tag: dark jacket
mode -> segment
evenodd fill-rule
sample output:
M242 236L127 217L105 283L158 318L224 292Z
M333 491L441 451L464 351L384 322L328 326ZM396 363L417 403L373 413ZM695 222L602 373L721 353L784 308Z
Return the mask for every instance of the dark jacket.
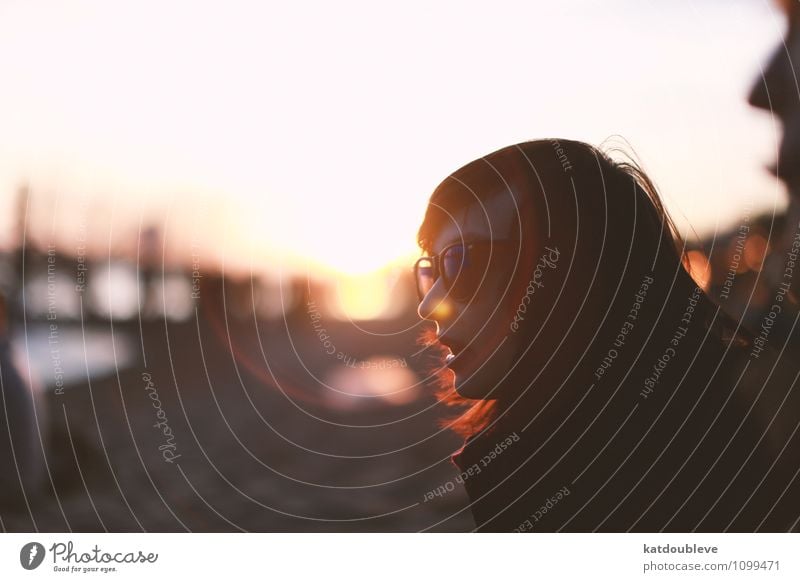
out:
M523 399L481 434L471 437L452 459L462 474L478 531L653 532L666 531L689 532L782 532L800 529L800 386L794 387L799 365L766 349L755 357L751 345L727 344L708 334L704 326L695 326L695 332L680 338L679 346L667 353L669 338L642 353L634 365L615 361L598 380L594 363L573 375L563 396L532 409Z

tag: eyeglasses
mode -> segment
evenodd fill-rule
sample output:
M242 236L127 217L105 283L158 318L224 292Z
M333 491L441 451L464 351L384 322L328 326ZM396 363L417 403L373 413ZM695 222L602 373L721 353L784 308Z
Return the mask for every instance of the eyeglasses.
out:
M448 245L438 255L420 257L413 266L419 300L422 301L440 277L450 297L457 301L464 301L470 299L480 286L489 268L490 260L509 256L500 250L519 243L517 240L485 240L470 242L459 242Z

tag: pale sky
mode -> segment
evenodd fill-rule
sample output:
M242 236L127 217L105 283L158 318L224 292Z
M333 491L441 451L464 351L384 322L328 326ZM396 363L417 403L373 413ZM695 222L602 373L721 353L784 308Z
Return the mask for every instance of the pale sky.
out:
M278 2L152 2L0 0L0 220L7 243L15 190L22 181L30 183L38 232L54 230L63 247L73 246L80 230L99 251L126 249L140 224L157 222L167 231L168 244L184 257L190 240L209 257L239 264L290 255L351 272L370 269L414 251L414 235L430 192L450 171L483 154L518 141L543 137L582 139L597 144L612 135L621 135L633 146L681 226L692 225L701 235L736 222L749 198L756 209L784 206L784 191L763 169L773 159L779 132L769 116L751 110L744 102L748 89L783 30L783 18L770 0L596 0L553 2Z

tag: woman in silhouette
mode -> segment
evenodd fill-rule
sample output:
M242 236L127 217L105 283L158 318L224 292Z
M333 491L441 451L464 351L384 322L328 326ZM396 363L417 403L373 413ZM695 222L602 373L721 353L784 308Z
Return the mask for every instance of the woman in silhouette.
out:
M454 457L478 531L786 531L798 528L800 488L800 400L794 387L795 375L781 365L787 358L762 330L749 334L715 306L686 270L682 243L650 180L632 164L616 162L591 145L567 140L538 140L507 147L466 165L445 179L432 195L418 237L425 256L415 266L421 317L436 323L435 345L441 347L440 398L460 411L447 425L468 438Z

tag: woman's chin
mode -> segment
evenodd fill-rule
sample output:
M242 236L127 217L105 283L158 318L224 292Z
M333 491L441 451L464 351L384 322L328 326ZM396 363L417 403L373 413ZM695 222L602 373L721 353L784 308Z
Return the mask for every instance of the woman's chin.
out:
M471 399L488 399L496 397L491 394L491 387L493 384L491 381L487 382L474 374L467 376L460 376L459 373L455 373L455 379L454 384L455 390L462 398Z
M479 366L467 365L451 368L454 375L454 387L459 396L469 399L494 399L499 397L501 379L504 375L503 366L499 367L492 361Z

